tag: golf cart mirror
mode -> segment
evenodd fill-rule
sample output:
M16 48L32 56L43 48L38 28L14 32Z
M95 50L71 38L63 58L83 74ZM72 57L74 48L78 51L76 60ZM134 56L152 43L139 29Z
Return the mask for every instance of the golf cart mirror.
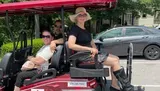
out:
M101 37L98 39L102 42L103 42L103 38Z

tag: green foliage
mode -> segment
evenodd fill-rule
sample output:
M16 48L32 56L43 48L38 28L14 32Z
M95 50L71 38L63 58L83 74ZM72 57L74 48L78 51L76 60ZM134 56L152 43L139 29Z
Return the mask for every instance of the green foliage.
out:
M152 0L140 0L140 2L144 4L148 3L148 4L152 2Z
M142 5L146 6L146 8L149 8L152 12L153 14L155 10L160 10L160 0L139 0L139 1L141 4ZM141 8L141 7L140 6L140 8ZM145 10L144 9L144 11L145 11Z
M38 50L43 46L43 43L41 39L34 39L33 42L33 47L32 52L34 56ZM1 53L2 57L5 53L12 51L13 51L13 43L9 42L11 43L9 43L2 45L1 49ZM29 40L27 41L28 45L31 45L31 41L30 43L31 40ZM21 48L20 47L20 43L18 43L17 49Z
M9 27L16 41L20 35L20 31L22 30L26 32L27 34L27 38L30 38L31 36L31 30L33 30L34 24L34 16L32 15L24 16L26 15L19 16L13 15L15 16L10 16L9 19ZM4 17L0 17L0 32L1 30L0 35L0 42L1 40L3 44L13 41L11 39L11 36L7 28L6 24L5 19Z
M10 39L9 37L10 37L5 26L5 21L4 17L0 17L0 32L1 30L0 34L0 38L1 44L5 43L11 40Z
M133 12L134 17L138 17L139 16L139 12L149 14L153 14L152 10L153 11L154 10L150 7L148 7L149 3L149 1L147 2L142 2L147 0L141 0L143 1L139 0L136 1L132 0L118 0L117 7L115 9L103 11L98 11L94 12L96 11L91 12L92 15L95 20L103 18L104 19L111 19L113 20L118 18L122 15L127 13L128 12Z
M1 3L7 3L13 1L11 0L0 0Z
M34 56L37 52L43 45L42 39L34 39L33 42L33 49L32 52Z
M158 10L160 10L160 0L152 0L152 1L151 5L153 9Z

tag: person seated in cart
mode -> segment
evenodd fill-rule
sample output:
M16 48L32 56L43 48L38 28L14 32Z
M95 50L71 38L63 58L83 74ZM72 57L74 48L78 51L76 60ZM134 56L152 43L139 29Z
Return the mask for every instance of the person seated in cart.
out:
M62 24L61 20L56 20L53 26L51 27L53 27L53 31L54 39L51 43L51 47L50 45L51 50L54 50L55 46L53 45L63 44L64 40L63 41L62 28Z
M39 71L43 71L48 69L49 63L48 65L48 61L52 56L56 47L56 45L52 44L54 47L51 48L53 49L51 52L50 48L50 44L53 39L53 36L51 32L47 30L44 30L42 33L42 39L44 44L37 53L35 57L28 57L28 61L26 62L24 64L21 69L22 69L22 72L19 73L16 80L15 85L14 91L20 91L20 87L22 86L24 81L26 78L30 78L36 75L36 73L37 75ZM28 62L29 63L30 69L29 69L26 67L24 66L28 65L26 63Z
M96 46L92 38L90 33L89 33L85 27L85 23L86 21L91 19L91 17L84 7L78 7L76 10L74 15L70 15L69 17L72 22L76 24L71 28L69 37L68 42L68 47L73 50L78 51L91 51L93 57L97 54L98 54L98 51ZM118 57L108 53L105 54L99 54L100 55L102 56L97 59L105 65L110 66L111 66L112 76L114 78L112 82L112 86L110 88L111 91L120 91L120 90L119 86L118 86L115 78L116 77L119 82L121 83L123 90L124 91L134 91L134 87L130 84L129 80L128 80L123 67L122 69L119 63L119 59ZM115 77L114 76L115 74Z

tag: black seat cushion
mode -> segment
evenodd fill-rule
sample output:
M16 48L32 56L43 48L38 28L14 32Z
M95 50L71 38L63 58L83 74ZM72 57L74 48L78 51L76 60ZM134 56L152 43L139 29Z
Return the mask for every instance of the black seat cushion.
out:
M49 67L50 68L54 68L58 71L60 68L61 63L63 63L63 56L62 58L63 54L63 45L58 45L56 48L56 50L51 59L51 63Z
M28 56L32 54L32 48L33 47L29 46L21 49L16 50L15 53L15 61L23 64L27 58Z

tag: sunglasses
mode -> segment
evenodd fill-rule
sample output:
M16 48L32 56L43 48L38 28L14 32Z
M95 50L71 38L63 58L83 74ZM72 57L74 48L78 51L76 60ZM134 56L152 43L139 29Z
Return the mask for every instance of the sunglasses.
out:
M78 17L86 17L88 15L86 14L79 14Z
M62 26L53 25L57 28L62 28Z
M50 38L50 35L42 35L42 38Z

